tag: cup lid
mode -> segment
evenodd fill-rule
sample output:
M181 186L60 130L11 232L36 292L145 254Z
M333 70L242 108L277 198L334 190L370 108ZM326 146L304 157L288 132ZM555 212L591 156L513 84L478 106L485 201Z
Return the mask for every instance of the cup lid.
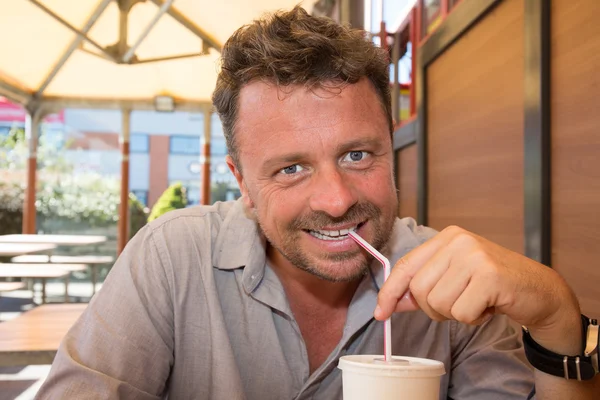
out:
M383 362L383 355L350 355L340 357L338 367L343 371L351 371L366 374L370 374L412 377L437 377L445 374L445 369L444 364L440 361L422 358L396 356L392 356L393 362Z

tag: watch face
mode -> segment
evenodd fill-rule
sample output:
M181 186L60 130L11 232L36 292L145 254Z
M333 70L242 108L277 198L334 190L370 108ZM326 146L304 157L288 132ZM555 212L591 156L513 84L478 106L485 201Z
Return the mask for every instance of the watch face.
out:
M586 345L584 352L585 356L588 357L595 355L597 356L599 349L598 350L599 344L599 327L596 319L590 321L590 323L587 328L587 332ZM597 365L595 370L598 371Z
M598 322L596 319L592 319L589 326L588 324L586 345L585 354L587 356L591 356L592 365L596 374L600 373L599 363L600 341L600 336Z

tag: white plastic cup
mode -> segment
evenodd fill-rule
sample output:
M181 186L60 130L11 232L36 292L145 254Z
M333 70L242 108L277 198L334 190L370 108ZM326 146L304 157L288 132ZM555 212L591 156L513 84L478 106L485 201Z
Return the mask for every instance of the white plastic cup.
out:
M382 355L349 355L340 358L338 366L342 371L343 393L343 400L365 400L369 399L386 400L438 400L439 398L441 376L445 374L444 364L439 361L420 358L392 356L393 362L385 363Z

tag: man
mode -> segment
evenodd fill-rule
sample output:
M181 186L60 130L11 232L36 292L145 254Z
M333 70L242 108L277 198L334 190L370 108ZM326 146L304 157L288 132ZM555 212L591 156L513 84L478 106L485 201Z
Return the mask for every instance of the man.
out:
M128 245L104 285L63 342L39 398L232 399L340 399L342 391L338 357L348 354L383 354L383 330L380 320L392 315L394 353L443 360L447 373L442 379L440 399L525 399L536 385L539 398L591 398L594 384L569 380L529 370L518 334L507 322L507 316L528 327L531 336L538 344L559 354L581 354L582 328L577 300L562 279L552 270L453 226L439 233L416 225L412 219L396 219L397 203L393 172L392 124L386 55L357 32L297 9L255 22L237 31L224 47L222 66L213 99L223 124L230 155L228 163L242 190L240 201L175 211L146 226ZM353 229L397 263L390 278L382 288L382 269L346 235Z

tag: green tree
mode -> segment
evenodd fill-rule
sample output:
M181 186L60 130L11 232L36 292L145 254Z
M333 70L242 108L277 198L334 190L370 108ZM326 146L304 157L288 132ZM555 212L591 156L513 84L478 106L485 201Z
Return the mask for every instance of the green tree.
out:
M11 170L22 170L26 168L28 153L28 144L25 135L24 129L19 127L12 127L5 137L0 136L0 169ZM64 157L64 148L58 146L50 141L46 135L42 132L39 136L37 152L37 169L42 169L48 173L68 174L73 172L73 165ZM70 143L66 143L64 147L68 147Z
M187 199L185 187L180 182L176 182L166 189L153 207L151 212L148 218L148 222L152 221L156 219L167 212L177 209L183 208L187 206Z

